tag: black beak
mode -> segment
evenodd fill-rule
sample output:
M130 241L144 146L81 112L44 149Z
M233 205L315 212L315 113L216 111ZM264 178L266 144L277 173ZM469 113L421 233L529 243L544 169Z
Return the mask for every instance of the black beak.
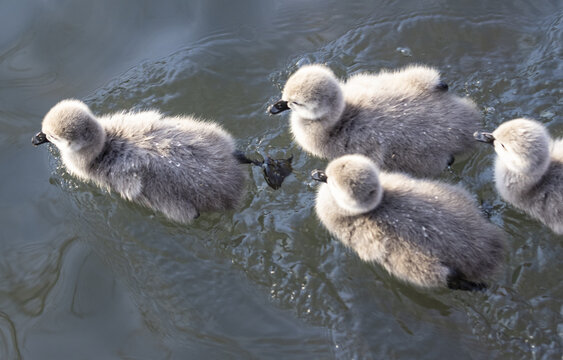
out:
M41 132L40 132L33 136L31 141L33 145L37 146L44 143L49 142L49 141L47 138L45 133Z
M269 112L272 114L277 114L290 109L288 106L288 102L283 100L280 100L274 104L269 108Z
M448 84L443 81L440 81L436 87L436 89L441 90L439 91L444 91L444 92L448 90L449 88Z
M326 174L321 170L313 170L311 174L311 178L316 181L322 182L326 183L328 178Z
M495 140L494 136L491 133L478 131L473 134L473 135L476 140L482 142L486 143L493 144Z

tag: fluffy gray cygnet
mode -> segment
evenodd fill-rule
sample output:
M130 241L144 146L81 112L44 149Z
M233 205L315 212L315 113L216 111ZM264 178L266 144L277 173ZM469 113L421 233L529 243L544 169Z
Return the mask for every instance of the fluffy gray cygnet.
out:
M166 117L155 111L132 113L123 112L99 117L94 116L86 104L77 100L63 100L53 107L43 119L42 130L31 141L36 145L50 141L59 149L64 165L71 174L102 187L119 193L122 197L163 213L168 218L178 222L187 223L199 216L200 212L231 209L237 206L245 192L246 173L235 156L235 148L233 138L217 124L197 120L191 117Z
M531 119L520 118L503 123L492 133L476 132L474 135L477 140L492 144L497 154L495 165L495 181L497 190L503 199L545 224L559 235L563 234L563 138L552 140L546 128L540 123Z
M482 282L498 269L503 259L505 242L504 232L488 221L482 216L470 194L462 188L437 181L416 179L404 174L379 172L374 162L363 155L355 154L340 157L330 162L325 173L316 169L312 175L313 179L324 182L318 191L316 203L316 212L324 226L345 245L353 249L362 260L378 262L391 274L403 280L422 287L448 287L453 289L478 290L487 286Z
M480 127L480 114L475 104L469 98L461 98L448 92L448 85L441 81L439 74L435 69L423 66L410 66L395 72L382 71L378 74L358 74L341 83L328 67L316 64L303 66L288 79L283 91L282 99L270 108L272 115L291 109L291 130L297 143L308 152L318 157L332 159L345 154L358 153L368 156L383 170L407 172L416 176L433 176L438 174L454 161L454 157L473 148L474 144L471 134Z

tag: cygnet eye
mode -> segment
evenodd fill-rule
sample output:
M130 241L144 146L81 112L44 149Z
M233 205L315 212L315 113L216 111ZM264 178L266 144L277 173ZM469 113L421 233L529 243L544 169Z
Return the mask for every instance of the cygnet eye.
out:
M293 101L290 101L290 105L294 105L301 106L301 104L297 102Z

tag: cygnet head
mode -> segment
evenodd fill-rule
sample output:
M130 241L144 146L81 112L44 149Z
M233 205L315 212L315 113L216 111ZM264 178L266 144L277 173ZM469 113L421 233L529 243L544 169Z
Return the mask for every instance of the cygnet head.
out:
M500 161L511 171L528 175L531 174L543 174L549 166L550 160L550 137L547 131L543 125L536 121L522 118L509 121L502 124L492 133L478 132L474 134L475 138L480 141L493 144Z
M312 171L312 179L319 181L326 182L332 196L340 208L352 215L358 215L372 210L380 204L383 194L383 190L379 178L379 172L374 162L365 156L356 154L352 155L345 155L334 160L329 163L325 173L319 170Z
M311 120L316 120L327 119L333 122L340 118L344 108L344 100L340 84L331 70L325 66L316 64L314 65L307 65L302 67L290 76L283 90L282 99L272 106L269 110L273 115L289 109L297 113L300 118Z
M45 116L42 123L42 131L32 138L32 144L37 145L47 142L51 142L56 145L63 157L66 157L78 154L83 162L97 156L102 149L105 139L105 133L102 127L90 110L87 105L78 100L63 100L54 106Z

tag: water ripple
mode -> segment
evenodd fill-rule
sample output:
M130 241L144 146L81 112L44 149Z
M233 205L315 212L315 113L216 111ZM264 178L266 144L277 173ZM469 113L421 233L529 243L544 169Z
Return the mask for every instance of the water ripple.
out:
M3 312L0 312L0 357L3 359L9 359L18 360L22 358L18 345L18 341L16 335L16 328L13 322L7 314Z

